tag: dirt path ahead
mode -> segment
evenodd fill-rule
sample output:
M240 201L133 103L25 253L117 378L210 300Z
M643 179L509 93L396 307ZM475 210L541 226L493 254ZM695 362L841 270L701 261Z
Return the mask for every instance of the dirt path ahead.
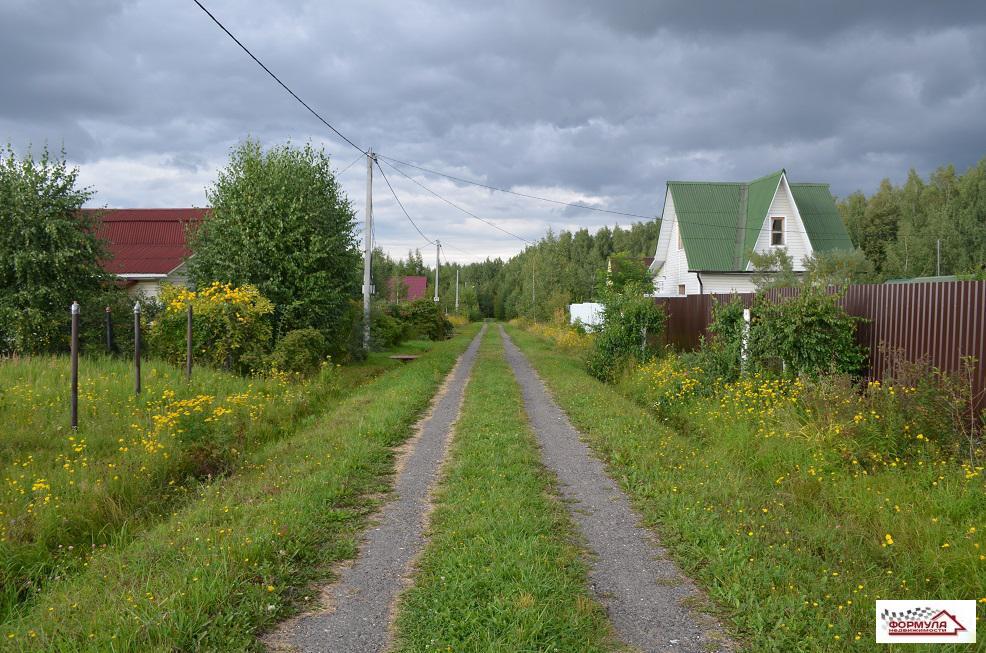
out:
M485 324L454 368L433 403L431 412L418 424L418 431L398 461L398 472L394 487L394 499L386 504L371 526L354 563L341 571L339 580L323 591L324 611L306 615L285 623L279 631L266 638L270 648L276 651L292 651L344 653L373 653L384 651L389 643L392 610L414 559L423 548L428 495L444 458L480 342L486 330Z
M521 387L527 413L541 447L543 463L558 476L562 496L569 502L572 516L592 553L589 576L593 591L606 609L617 636L625 643L645 652L674 651L701 653L735 650L717 622L689 606L702 598L697 589L680 571L649 531L640 525L639 515L632 509L627 497L606 473L603 465L591 452L565 414L553 400L527 360L500 326L508 360Z

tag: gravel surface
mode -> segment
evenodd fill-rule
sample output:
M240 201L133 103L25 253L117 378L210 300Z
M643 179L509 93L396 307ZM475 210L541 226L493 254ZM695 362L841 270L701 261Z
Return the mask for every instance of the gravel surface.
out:
M560 490L590 551L590 583L595 594L606 609L618 639L644 652L673 651L704 653L735 650L719 624L711 617L688 606L702 603L702 595L669 558L652 533L640 525L639 515L632 509L627 497L606 473L603 465L591 452L565 414L553 400L525 357L501 328L507 358L521 387L528 416L540 444L543 462L559 479Z
M424 546L424 533L429 491L436 480L440 465L446 453L453 425L458 415L464 392L481 339L486 329L485 324L450 374L430 413L419 425L418 434L399 468L394 487L395 498L385 505L374 525L369 530L355 562L341 572L339 581L324 591L329 611L302 616L289 624L285 630L274 638L280 642L273 648L324 653L364 653L384 651L389 645L391 613L413 561Z

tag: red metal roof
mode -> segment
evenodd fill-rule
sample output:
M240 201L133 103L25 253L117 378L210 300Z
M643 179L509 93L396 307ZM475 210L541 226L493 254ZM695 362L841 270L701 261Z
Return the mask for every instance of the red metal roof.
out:
M401 278L407 289L406 295L402 291L400 299L407 301L412 301L425 297L428 280L426 276L406 276ZM394 291L395 277L391 277L388 281L390 301L394 301Z
M97 235L106 242L112 258L102 263L105 271L118 275L139 274L167 274L179 266L190 253L187 244L187 232L212 213L209 208L170 208L166 209L83 209L84 213L96 216L99 221Z

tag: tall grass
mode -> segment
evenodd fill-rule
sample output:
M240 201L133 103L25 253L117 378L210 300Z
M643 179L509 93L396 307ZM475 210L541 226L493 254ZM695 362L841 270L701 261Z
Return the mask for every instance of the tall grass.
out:
M386 366L377 360L355 368L326 367L312 382L289 384L284 378L244 378L203 368L196 369L190 384L172 365L153 361L144 363L143 394L134 396L131 366L123 360L98 357L80 360L79 430L73 431L68 424L68 360L64 357L37 357L0 361L0 478L0 619L43 589L48 581L80 571L96 551L125 543L194 495L198 484L235 472L247 455L294 428L296 421L326 408L329 402Z
M236 474L194 487L187 500L167 517L120 545L92 552L78 574L52 579L36 600L19 608L0 628L0 636L10 650L79 651L256 650L256 633L287 614L313 592L305 588L306 581L328 573L325 563L355 554L358 531L371 501L364 494L381 489L384 475L392 468L392 446L401 442L468 340L466 335L439 344L418 360L356 388L323 416L303 424L289 435L246 450Z

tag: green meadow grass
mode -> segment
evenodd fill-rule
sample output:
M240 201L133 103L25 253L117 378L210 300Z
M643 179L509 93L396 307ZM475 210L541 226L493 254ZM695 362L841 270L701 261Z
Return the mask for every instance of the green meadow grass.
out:
M132 366L127 360L84 356L80 361L80 414L78 431L69 428L69 360L65 357L18 358L0 362L0 503L0 619L42 590L48 579L77 572L94 550L124 543L183 503L199 483L234 472L245 454L285 435L350 392L354 387L398 364L377 353L359 365L329 368L310 382L294 385L278 379L241 377L197 367L189 384L180 370L160 361L145 361L142 394L134 395ZM410 351L420 350L420 343L411 343Z
M129 529L139 517L123 517L107 546L89 547L69 573L53 573L32 600L15 604L0 629L4 650L86 651L256 650L255 632L289 613L303 596L305 582L325 573L324 563L355 553L355 534L369 504L360 494L379 487L391 465L391 446L401 441L468 340L467 334L433 346L419 361L405 367L378 354L361 366L338 369L327 383L285 387L280 395L273 390L256 419L245 418L259 430L249 438L233 432L232 446L241 445L234 469L227 475L190 484L179 501L165 500L168 510ZM121 390L95 394L118 410L97 411L92 420L105 416L109 428L129 422L126 410L131 402ZM252 382L218 375L212 385L195 386L216 394L221 389L233 393ZM126 363L99 361L111 387L114 377L124 376ZM25 375L39 389L43 373L57 378L58 372L42 371ZM159 388L177 388L177 372L171 369ZM84 436L96 440L99 429L89 425ZM209 384L210 374L199 369L199 384ZM104 537L97 523L92 523L94 537ZM412 344L409 350L423 352L426 347ZM151 492L146 501L153 503L160 499ZM287 402L283 391L298 395ZM115 454L108 449L100 464ZM153 383L147 389L150 398L156 390ZM7 367L0 374L16 374ZM36 361L43 367L54 362Z
M750 651L812 651L875 650L875 599L976 599L986 604L986 494L981 476L969 479L955 461L926 460L872 469L865 472L795 433L765 439L747 419L709 418L712 406L697 400L682 405L675 418L687 432L661 424L657 416L615 388L588 377L576 357L556 350L548 341L511 327L510 334L528 356L559 402L593 447L686 572L703 586L737 636ZM933 645L880 645L880 650L936 650ZM984 650L982 642L966 650Z
M429 543L419 565L414 587L403 595L397 623L399 651L548 651L583 652L608 650L608 626L601 609L588 594L585 568L565 509L554 493L554 480L541 465L538 448L528 425L518 385L504 358L502 342L496 329L487 331L467 389L444 475L435 497Z

